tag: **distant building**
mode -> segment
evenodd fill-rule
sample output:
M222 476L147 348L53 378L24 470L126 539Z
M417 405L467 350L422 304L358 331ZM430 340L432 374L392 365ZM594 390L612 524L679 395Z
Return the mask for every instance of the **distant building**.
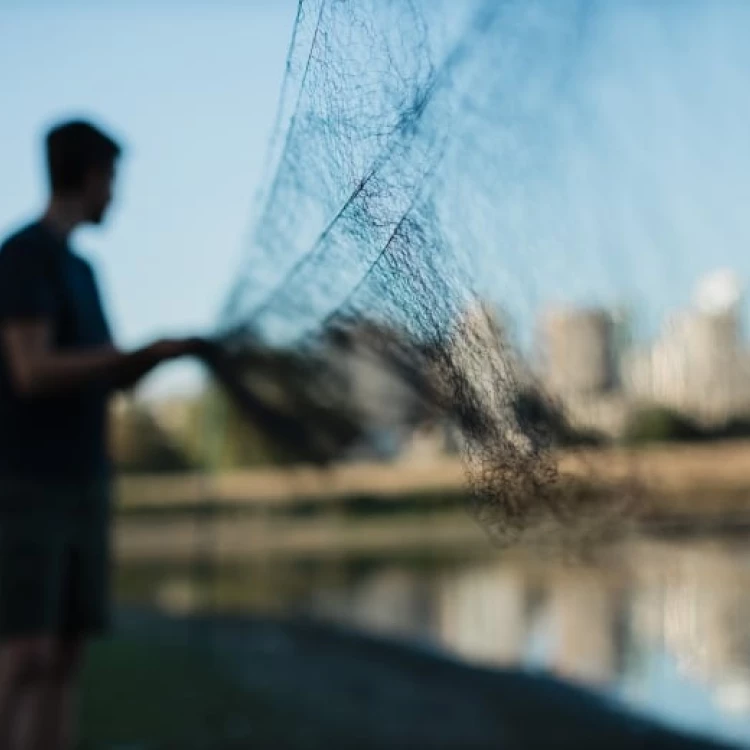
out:
M624 385L630 395L637 401L662 404L690 414L709 423L725 421L728 417L750 411L750 358L744 346L740 322L741 287L731 274L723 271L707 276L698 287L693 308L669 318L657 340L650 347L632 351L623 362Z
M741 327L742 285L732 271L720 270L700 279L692 308L669 317L655 342L647 346L634 347L620 337L612 314L602 309L556 309L548 311L541 320L539 330L542 377L549 392L560 399L572 424L615 436L623 429L632 410L638 406L661 405L686 413L708 424L719 424L732 417L750 413L750 354L745 347Z
M539 362L542 380L549 393L560 400L570 423L577 428L614 436L622 431L627 415L627 404L621 390L615 323L612 315L607 310L596 308L556 308L547 311L540 320L538 334Z
M599 395L610 392L618 385L616 354L614 343L614 323L610 313L601 309L572 309L552 309L543 316L541 323L541 351L544 380L551 391L562 396L578 396Z

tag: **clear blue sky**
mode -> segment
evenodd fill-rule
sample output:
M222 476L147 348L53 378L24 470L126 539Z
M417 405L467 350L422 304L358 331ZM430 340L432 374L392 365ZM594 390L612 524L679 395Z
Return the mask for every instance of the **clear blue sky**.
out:
M275 111L297 0L185 2L108 0L104 2L61 0L1 1L0 6L0 69L2 76L0 131L0 232L4 233L38 213L45 198L40 141L46 127L56 119L72 115L90 116L109 128L127 144L117 202L105 227L81 232L76 238L77 247L96 263L118 339L125 345L135 345L153 336L212 329L248 237L251 208ZM194 381L195 372L179 366L154 377L148 385L151 390L179 389Z

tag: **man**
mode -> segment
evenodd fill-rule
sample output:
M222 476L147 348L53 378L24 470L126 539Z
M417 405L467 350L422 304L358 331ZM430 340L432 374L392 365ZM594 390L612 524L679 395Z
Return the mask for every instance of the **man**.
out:
M55 127L45 139L51 195L43 217L7 239L0 250L0 750L58 750L72 745L75 683L87 639L108 627L108 569L109 467L106 444L108 398L115 389L130 387L159 363L198 351L198 340L162 340L133 352L121 352L113 343L90 265L70 249L69 236L83 224L101 224L110 203L120 147L108 136L89 123L75 120Z

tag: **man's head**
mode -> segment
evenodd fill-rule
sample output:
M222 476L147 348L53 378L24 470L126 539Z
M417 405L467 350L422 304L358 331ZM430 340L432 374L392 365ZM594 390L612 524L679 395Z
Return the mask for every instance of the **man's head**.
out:
M100 224L111 201L116 165L122 149L113 139L91 124L84 121L70 121L55 126L46 136L46 153L49 178L53 198L74 200L80 204L84 222Z

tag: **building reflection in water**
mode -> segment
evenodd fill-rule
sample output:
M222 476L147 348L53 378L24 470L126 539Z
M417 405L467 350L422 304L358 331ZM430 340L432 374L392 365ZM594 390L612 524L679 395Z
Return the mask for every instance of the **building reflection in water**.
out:
M638 622L643 639L660 647L673 656L680 670L689 678L710 685L718 704L726 711L750 714L750 557L744 543L722 544L715 542L684 545L642 544L635 588L639 595L638 604L634 617Z
M522 660L531 617L529 584L516 568L495 563L478 565L470 568L440 575L436 581L436 597L437 601L435 626L439 640L468 659L498 665L510 665Z
M549 594L549 629L553 643L550 666L561 676L578 681L594 683L604 683L614 681L624 666L623 656L626 612L624 592L610 580L604 571L588 568L569 571L550 581Z
M426 640L446 647L468 661L497 666L537 666L566 679L599 687L611 687L644 671L644 662L658 653L674 662L684 680L705 685L720 710L750 715L750 555L742 541L674 542L636 541L594 563L563 563L559 560L541 561L530 553L428 570L405 566L378 568L345 589L316 594L315 609L322 614L382 632Z

